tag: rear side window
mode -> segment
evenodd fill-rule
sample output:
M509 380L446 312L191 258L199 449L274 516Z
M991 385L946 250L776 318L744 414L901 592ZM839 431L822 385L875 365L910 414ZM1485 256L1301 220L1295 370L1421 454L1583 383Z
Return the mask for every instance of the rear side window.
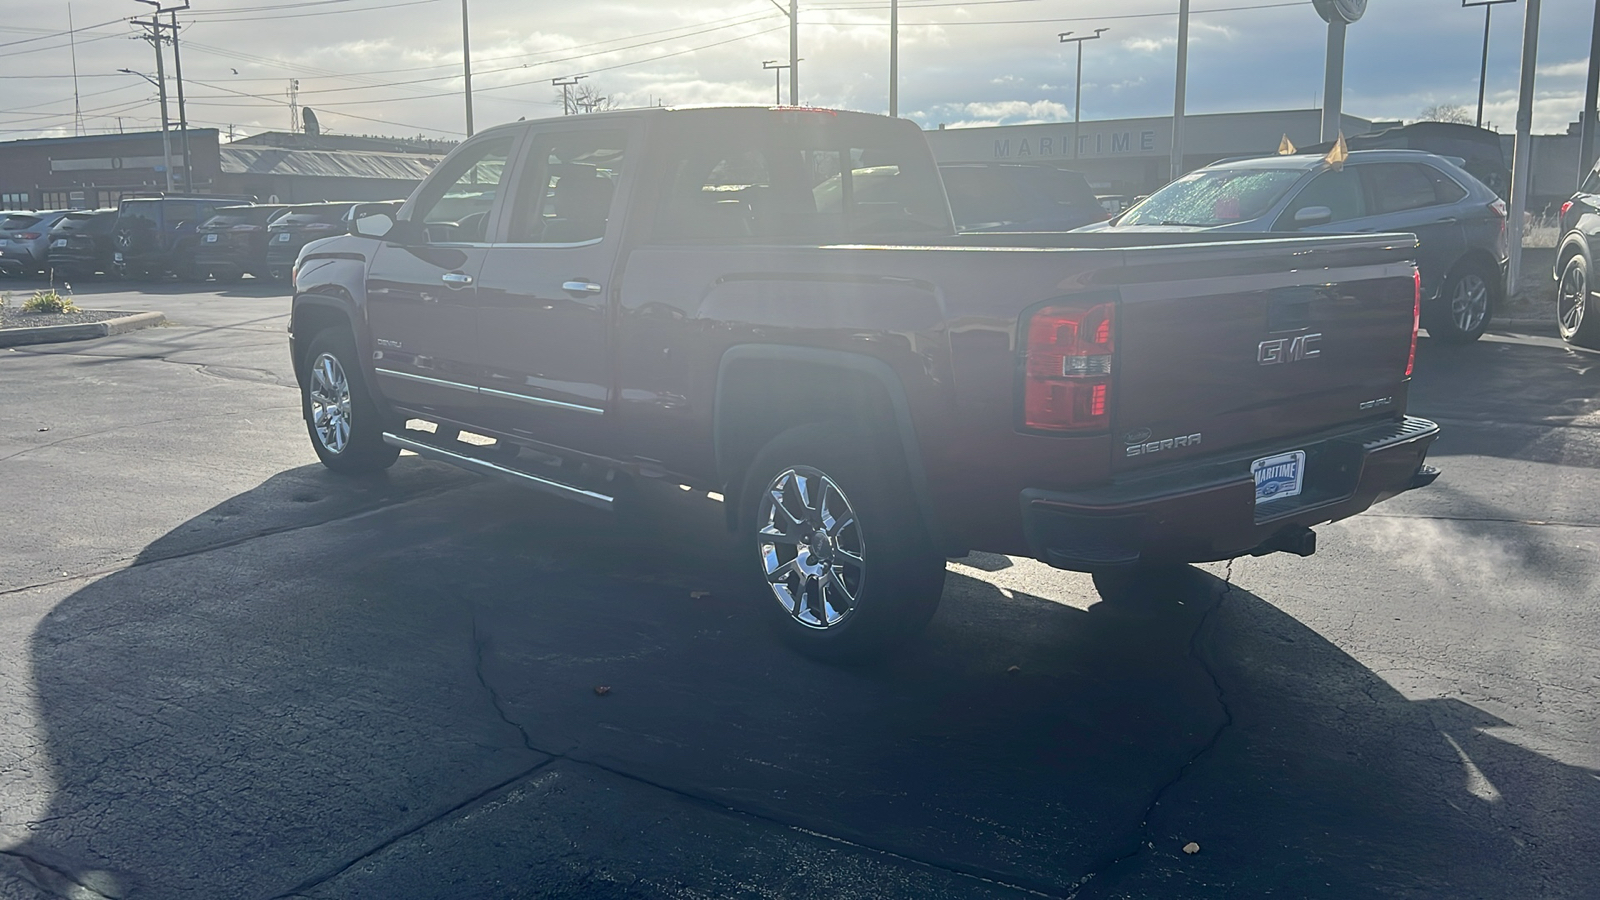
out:
M194 224L200 224L197 220L201 218L201 205L195 201L170 201L166 202L166 221L169 226L175 226L181 222L188 222Z
M121 207L118 214L119 221L134 227L152 227L161 221L160 206L160 201L133 201L124 203Z
M1340 170L1325 171L1312 180L1292 201L1280 221L1293 226L1294 215L1302 209L1318 206L1328 207L1332 212L1331 223L1363 217L1370 214L1364 195L1360 176L1354 167L1346 167Z
M1371 214L1387 214L1437 205L1441 202L1429 167L1408 163L1374 163L1358 167L1369 188Z
M1439 204L1452 204L1460 201L1468 196L1468 191L1447 174L1430 166L1424 166L1424 170L1432 181L1435 188L1436 199Z
M510 238L513 243L566 244L603 239L618 184L625 166L627 137L625 131L608 129L541 135L533 143L529 174L524 179Z
M950 232L950 220L937 172L920 141L897 141L897 135L824 116L762 119L752 117L718 132L697 131L686 118L668 154L654 237L661 241L755 239L802 241Z

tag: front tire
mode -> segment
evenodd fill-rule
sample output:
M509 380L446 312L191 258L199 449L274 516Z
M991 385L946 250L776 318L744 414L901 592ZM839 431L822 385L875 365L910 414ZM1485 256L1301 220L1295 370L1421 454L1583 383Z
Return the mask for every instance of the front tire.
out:
M324 466L337 473L349 475L369 474L390 468L398 457L399 449L382 442L383 418L364 384L354 341L349 333L338 329L328 329L316 335L307 351L301 389L304 418L313 447Z
M782 639L807 656L833 662L864 662L880 659L922 630L935 612L943 590L945 563L929 539L904 470L887 462L891 454L878 450L872 435L848 426L820 423L797 426L777 436L758 453L750 468L741 497L742 527L759 581L757 604Z
M1581 252L1571 258L1563 269L1558 285L1557 300L1558 327L1563 340L1578 346L1600 349L1600 311L1594 307L1592 293L1593 288L1590 278L1590 267L1586 256Z
M1489 267L1477 262L1462 262L1451 272L1429 314L1427 325L1430 335L1446 343L1463 344L1478 340L1487 329L1503 295L1503 284L1497 273L1490 271Z

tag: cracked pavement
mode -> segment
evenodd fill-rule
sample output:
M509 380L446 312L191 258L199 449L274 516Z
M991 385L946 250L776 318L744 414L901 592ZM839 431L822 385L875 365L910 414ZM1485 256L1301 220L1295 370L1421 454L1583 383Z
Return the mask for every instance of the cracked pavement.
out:
M108 285L79 290L79 304L162 310L174 325L97 341L0 351L0 634L0 898L804 897L1590 897L1600 895L1600 512L1600 360L1538 335L1492 335L1470 348L1421 347L1411 409L1447 424L1432 460L1446 472L1437 484L1322 532L1315 558L1272 557L1177 570L1103 603L1087 577L987 553L952 562L943 604L925 637L887 665L867 670L825 667L789 654L760 627L717 502L670 485L647 485L635 514L620 520L406 456L386 477L346 481L317 467L299 418L284 332L288 300L251 283L144 295Z

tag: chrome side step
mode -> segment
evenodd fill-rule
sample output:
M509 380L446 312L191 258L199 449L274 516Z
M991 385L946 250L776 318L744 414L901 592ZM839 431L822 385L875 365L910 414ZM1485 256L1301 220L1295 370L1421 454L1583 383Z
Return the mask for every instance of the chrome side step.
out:
M390 432L385 432L382 437L386 444L411 451L422 457L452 464L482 474L501 476L528 487L566 498L595 508L610 511L615 501L613 497L451 450L439 447Z

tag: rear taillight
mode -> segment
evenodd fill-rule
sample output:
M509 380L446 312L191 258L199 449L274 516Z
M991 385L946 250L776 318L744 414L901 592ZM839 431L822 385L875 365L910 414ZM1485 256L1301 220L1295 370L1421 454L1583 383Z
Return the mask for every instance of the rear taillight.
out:
M1497 199L1488 204L1488 208L1502 220L1507 219L1507 207L1503 200Z
M22 233L17 233L13 235L14 239L23 241L36 240L41 236L41 233L33 232L24 232Z
M1564 220L1566 216L1573 206L1573 201L1569 200L1569 201L1564 202L1560 208L1560 219Z
M1023 426L1029 429L1061 433L1105 430L1109 427L1114 351L1114 304L1102 304L1087 308L1051 306L1037 310L1027 323L1023 380Z
M1405 377L1409 378L1413 375L1420 322L1420 311L1421 283L1420 270L1414 273L1414 295L1413 324L1407 365L1405 371Z

